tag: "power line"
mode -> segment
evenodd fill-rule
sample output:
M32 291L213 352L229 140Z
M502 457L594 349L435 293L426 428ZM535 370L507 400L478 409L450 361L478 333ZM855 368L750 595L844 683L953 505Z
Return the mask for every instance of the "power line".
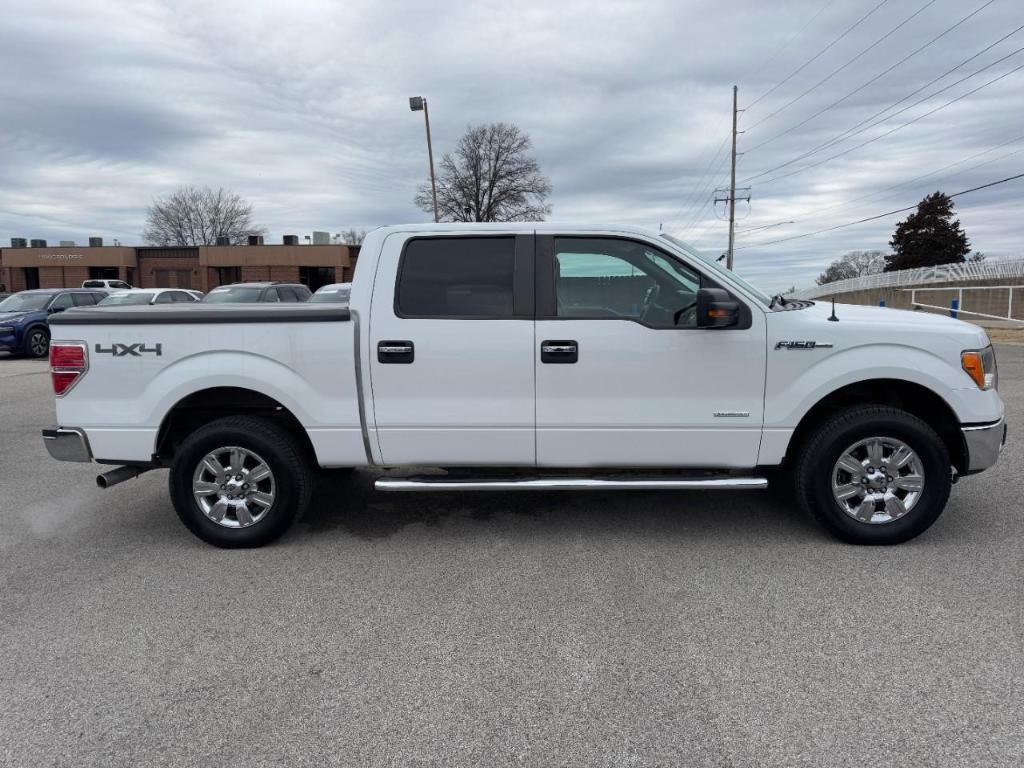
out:
M957 161L904 181L877 189L870 193L819 208L813 208L803 214L803 218L839 208L847 208L852 204L878 197L894 189L899 189L931 177L955 167L992 153L1009 144L1024 140L1024 133L1013 138ZM997 162L1011 158L1024 152L1024 146L1010 153L965 168L963 172L972 171ZM774 223L755 228L761 229L795 223L794 221L778 221ZM747 232L754 231L754 229L743 229Z
M746 183L781 169L826 149L895 117L932 98L970 79L1020 53L1024 48L1019 48L964 77L933 92L927 96L902 109L888 115L883 119L869 125L866 124L929 87L1023 29L1022 25L1007 35L966 59L912 92L830 139L791 159L743 180Z
M747 107L748 110L765 98L794 77L819 58L877 11L881 7L886 4L889 0L881 0L878 3L849 27L809 59L767 91L750 103Z
M951 26L886 69L865 82L852 91L816 112L802 121L756 145L747 151L754 151L788 134L834 108L862 90L877 81L932 45L993 3L996 0L989 0ZM965 60L930 83L922 87L922 89L933 83L987 51L996 45L1022 29L1023 25L1012 32L1004 36L994 43Z
M810 232L769 241L742 246L736 250L764 247L790 241L804 238L841 229L917 209L917 204L861 219ZM981 185L972 188L948 195L949 198L954 198L1019 179L1024 178L1024 172L1016 175Z
M822 165L856 150L882 139L972 95L1024 68L1022 64L995 78L907 122L854 146L818 161L786 173L775 176L760 183L766 185ZM943 89L947 90L999 62L995 62L980 70ZM889 116L890 118L907 110L938 94L932 94L902 110ZM862 132L868 128L878 126L886 120L882 120L858 132ZM1016 51L1000 61L1015 54L1020 51Z
M1024 133L1012 139L927 173L899 183L856 197L826 206L812 209L804 213L804 218L841 207L847 207L853 203L876 197L890 191L906 187L982 156L989 154L1008 145L1024 140ZM965 168L964 172L973 170L1008 158L1024 152L1024 148L1020 148L995 158ZM747 232L795 223L794 221L788 220L740 231Z
M699 202L703 198L705 201L702 206L694 214L686 216L681 231L687 231L700 221L703 213L711 202L713 198L712 188L714 187L714 183L720 179L722 168L729 159L729 155L725 154L705 183L703 187L698 193L696 200Z
M700 198L701 185L711 172L712 166L730 139L727 133L718 147L710 159L704 171L694 186L694 188L697 192L689 196L683 205L678 215L673 218L671 224L665 229L670 229L675 226L678 220L686 218L687 219Z
M837 74L851 65L883 42L937 1L938 0L926 0L926 2L912 14L843 64L833 70L829 74L807 89L768 115L762 118L747 130L751 130L769 120L788 108L830 80ZM988 0L989 3L996 0Z
M781 55L795 40L799 38L808 27L826 10L834 4L837 0L830 0L820 7L816 13L773 54L756 68L750 74L761 71ZM748 75L742 79L747 79Z

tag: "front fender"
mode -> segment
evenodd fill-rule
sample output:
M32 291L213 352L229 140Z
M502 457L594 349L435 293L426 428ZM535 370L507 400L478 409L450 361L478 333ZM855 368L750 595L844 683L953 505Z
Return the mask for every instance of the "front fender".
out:
M903 380L926 387L944 400L962 422L981 421L985 418L975 418L980 405L970 394L970 390L982 394L962 371L955 369L943 358L927 350L904 344L872 342L836 350L829 355L809 361L805 359L824 351L819 348L799 351L781 351L769 357L766 385L765 429L793 429L814 405L836 390L855 383L881 379Z

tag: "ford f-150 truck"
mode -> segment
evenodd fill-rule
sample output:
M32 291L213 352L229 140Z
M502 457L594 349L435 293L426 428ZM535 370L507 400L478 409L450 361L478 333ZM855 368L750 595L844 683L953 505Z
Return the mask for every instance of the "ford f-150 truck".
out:
M672 237L626 227L571 227L542 223L400 226L377 229L363 243L348 306L327 304L119 307L70 310L52 318L51 369L58 425L42 431L45 444L56 459L123 465L97 477L103 488L156 467L169 467L169 494L184 525L206 541L225 547L260 546L281 535L310 502L316 468L397 467L375 479L380 491L692 489L759 489L775 482L831 532L850 543L900 543L926 530L942 512L956 478L994 465L1005 439L1004 408L998 395L995 354L983 329L939 315L769 297Z

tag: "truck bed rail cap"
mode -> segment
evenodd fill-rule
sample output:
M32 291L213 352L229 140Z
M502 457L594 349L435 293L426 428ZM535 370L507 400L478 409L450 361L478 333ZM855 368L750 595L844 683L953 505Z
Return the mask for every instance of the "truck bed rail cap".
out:
M48 320L49 325L191 324L331 322L347 322L352 318L347 307L325 305L291 304L286 305L264 304L207 305L191 304L187 305L99 307L73 308L52 316Z

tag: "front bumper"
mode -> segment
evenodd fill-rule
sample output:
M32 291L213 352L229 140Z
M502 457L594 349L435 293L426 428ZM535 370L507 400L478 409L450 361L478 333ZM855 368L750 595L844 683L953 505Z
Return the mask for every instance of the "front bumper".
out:
M51 457L61 461L84 462L91 462L93 458L87 435L83 430L73 427L51 427L42 430L43 441Z
M1006 419L1002 418L995 422L961 427L968 455L968 473L979 472L994 465L998 459L1006 440L1007 430Z

